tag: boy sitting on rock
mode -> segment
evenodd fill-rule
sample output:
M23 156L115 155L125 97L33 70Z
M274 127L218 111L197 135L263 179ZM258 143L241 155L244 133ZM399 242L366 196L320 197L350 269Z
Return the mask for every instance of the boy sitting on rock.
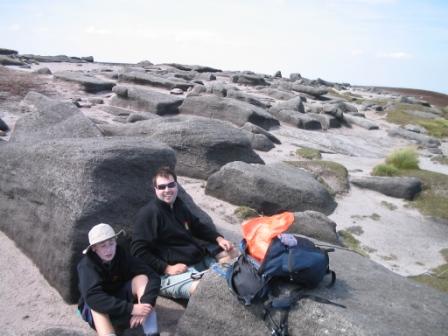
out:
M124 231L116 233L110 225L102 223L93 227L88 233L89 245L83 252L84 256L77 266L79 281L79 288L81 295L79 306L79 310L84 320L101 336L116 336L115 327L122 328L142 326L145 335L158 335L157 319L154 307L160 286L160 278L153 270L138 259L129 255L116 243L116 237Z

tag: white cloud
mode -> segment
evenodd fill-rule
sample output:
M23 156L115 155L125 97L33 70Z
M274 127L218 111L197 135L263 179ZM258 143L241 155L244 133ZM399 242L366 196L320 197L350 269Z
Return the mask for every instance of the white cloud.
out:
M361 49L355 49L351 50L351 55L354 56L361 56L365 54L365 51Z
M86 33L94 35L106 35L111 34L111 31L103 28L98 28L94 26L91 26L85 29L85 31Z
M412 58L412 55L408 53L400 51L396 51L398 52L394 52L384 53L386 52L379 53L378 52L377 57L381 58L400 59L408 59Z
M6 28L10 31L19 31L21 28L22 27L18 24L13 24L9 26Z

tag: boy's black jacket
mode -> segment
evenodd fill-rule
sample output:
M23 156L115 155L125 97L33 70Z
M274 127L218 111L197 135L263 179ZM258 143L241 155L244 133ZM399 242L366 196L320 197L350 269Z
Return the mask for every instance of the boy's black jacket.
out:
M146 287L145 292L141 299L141 303L148 303L154 306L160 287L160 278L157 273L138 259L130 255L123 249L117 245L116 254L111 262L108 264L103 263L96 253L90 250L81 260L77 266L79 282L79 288L81 295L80 304L84 302L93 310L101 313L115 316L130 315L133 307L133 303L114 297L114 293L118 292L126 282L131 280L134 276L142 274L147 275L149 279L149 283Z

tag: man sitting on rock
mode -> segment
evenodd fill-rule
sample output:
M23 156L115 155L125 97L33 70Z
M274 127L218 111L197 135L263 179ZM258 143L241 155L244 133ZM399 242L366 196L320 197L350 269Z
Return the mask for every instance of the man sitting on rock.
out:
M117 245L116 238L122 231L117 234L110 225L102 223L93 227L89 232L88 236L90 245L83 251L85 255L78 264L79 289L81 296L78 308L84 320L101 336L111 336L116 335L115 331L116 327L126 328L130 326L132 328L142 325L145 335L158 335L157 319L154 307L160 286L160 278L152 269L137 258L130 255Z
M217 260L221 262L227 261L236 256L236 250L231 242L226 239L212 227L203 223L195 216L191 212L178 196L177 175L168 167L163 167L157 171L152 180L156 198L140 210L136 219L131 247L132 254L140 258L162 275L160 295L177 299L188 299L195 290L199 282L195 275L207 269ZM212 243L206 247L200 244L197 239ZM207 252L215 249L216 253Z

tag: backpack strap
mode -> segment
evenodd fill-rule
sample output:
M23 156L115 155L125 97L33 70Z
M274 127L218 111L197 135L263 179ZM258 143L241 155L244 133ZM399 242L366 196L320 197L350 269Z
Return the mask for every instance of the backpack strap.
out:
M288 319L290 310L302 299L311 299L317 302L325 304L330 304L342 308L346 308L346 306L312 294L304 293L302 288L297 288L288 295L287 295L269 300L264 304L263 319L271 331L271 335L276 336L288 336ZM279 321L275 321L272 314L276 310L281 310L281 315ZM335 282L333 281L331 285Z

